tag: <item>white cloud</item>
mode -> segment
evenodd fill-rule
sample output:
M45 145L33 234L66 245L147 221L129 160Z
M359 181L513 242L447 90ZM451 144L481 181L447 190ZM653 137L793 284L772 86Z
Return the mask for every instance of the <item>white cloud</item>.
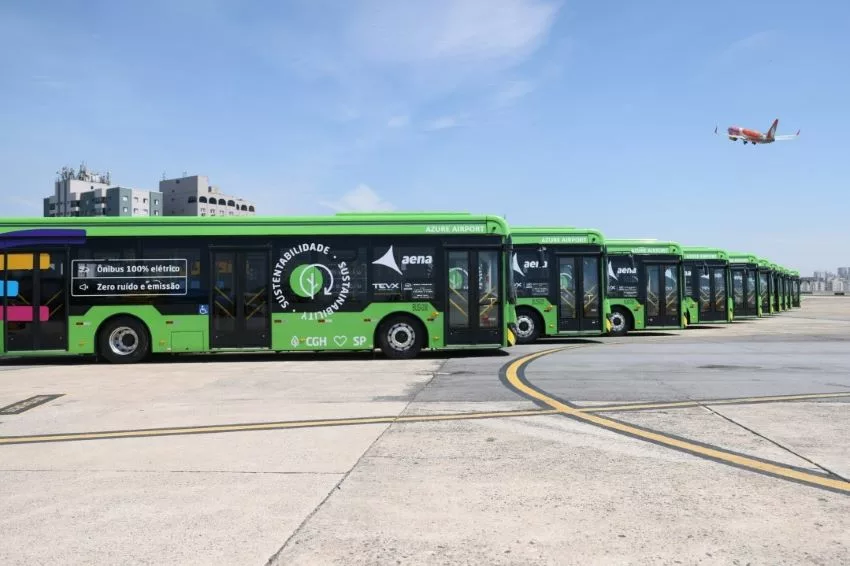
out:
M389 202L383 199L371 188L364 184L360 184L354 189L344 194L337 201L321 201L320 204L338 212L372 212L391 211L396 208Z
M495 106L499 107L508 105L526 96L534 91L536 86L533 82L526 80L516 80L507 84L499 91L496 94L493 101Z
M400 128L405 127L409 124L410 120L409 116L405 115L401 115L397 116L394 116L390 118L387 124L387 127L392 128Z
M733 42L723 49L707 62L706 70L710 72L731 69L743 70L753 65L768 60L773 56L772 51L779 38L778 32L768 30L754 33Z
M387 2L383 0L370 0L363 5L363 9L356 14L350 31L352 40L364 57L379 63L441 63L447 60L474 62L497 61L517 61L529 55L540 45L550 29L559 8L558 3L548 0L437 0L407 2Z
M771 47L777 39L777 32L767 30L755 33L732 43L723 51L721 57L725 59L732 59L738 55L755 50L761 50Z
M425 130L429 131L433 131L445 129L453 128L459 125L458 118L451 116L444 116L431 121L425 125Z

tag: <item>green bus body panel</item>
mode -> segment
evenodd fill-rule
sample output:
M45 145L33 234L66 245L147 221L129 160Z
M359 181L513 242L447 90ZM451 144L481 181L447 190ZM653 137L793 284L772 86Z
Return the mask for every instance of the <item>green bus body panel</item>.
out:
M606 252L610 255L617 254L652 255L674 255L683 256L682 246L675 242L668 242L652 240L631 240L609 239L605 241Z
M363 235L477 235L493 234L507 236L510 232L506 221L498 216L463 214L420 214L401 213L397 214L342 214L334 216L299 217L174 217L34 218L0 218L0 234L14 230L47 228L84 229L88 237L111 236L208 236L306 235L313 236L358 234Z
M567 331L558 329L558 313L557 306L552 304L546 297L527 297L525 298L517 298L517 307L526 307L534 309L540 316L544 323L543 336L597 336L606 334L609 330L605 328L599 330L577 330ZM610 314L610 304L606 298L602 303L602 308L604 319L607 320Z
M422 303L373 303L360 312L341 312L327 318L318 318L309 313L273 313L271 321L271 347L253 350L270 350L279 352L336 350L341 351L372 350L377 347L374 337L377 324L390 314L408 314L420 320L426 329L428 340L427 348L436 349L451 348L445 342L445 315L428 302ZM198 353L220 351L209 346L210 320L208 315L163 315L150 305L92 306L85 316L69 316L68 354L92 355L96 352L98 328L108 319L115 316L130 316L138 318L150 332L152 353ZM509 345L506 336L501 344L482 344L455 346L461 348L504 347ZM8 352L14 355L35 354L39 352L16 352ZM2 353L3 330L0 326L0 353Z
M695 247L686 246L682 248L683 252L683 256L685 260L717 260L729 262L729 253L724 250L715 248Z
M543 245L547 244L578 245L603 245L605 241L600 231L590 229L568 228L519 227L511 226L511 236L513 244L538 244Z
M197 315L162 315L151 305L115 305L113 306L92 306L84 316L69 316L68 348L70 353L79 354L94 354L96 350L97 331L104 321L116 315L132 316L141 320L150 331L152 353L160 353L173 351L172 340L176 340L179 347L194 346L200 349L184 349L179 351L195 352L206 350L208 346L209 320L207 316Z
M634 330L645 330L646 328L645 311L643 306L637 298L609 298L608 301L611 307L620 306L629 310L632 315L634 323ZM657 329L662 327L653 327Z

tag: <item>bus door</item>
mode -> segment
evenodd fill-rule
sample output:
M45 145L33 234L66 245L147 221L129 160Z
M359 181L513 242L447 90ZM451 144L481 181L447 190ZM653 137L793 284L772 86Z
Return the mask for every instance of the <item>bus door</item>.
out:
M681 327L681 317L680 313L681 303L679 284L679 267L676 263L644 262L645 285L643 290L645 294L646 327Z
M758 314L757 307L757 288L756 284L757 270L750 268L743 267L732 269L732 274L734 309L735 317L746 316L755 316Z
M270 250L266 248L256 249L216 249L211 252L211 283L210 348L267 348L271 346L270 315L271 311L269 285Z
M727 300L726 267L722 266L705 264L700 266L694 266L693 269L697 272L698 280L698 294L699 318L700 322L725 321L727 317Z
M746 270L745 289L746 304L745 307L745 313L751 316L757 316L758 312L757 306L757 285L756 283L758 274L756 268L751 267Z
M598 256L584 255L565 255L557 254L558 296L558 331L576 331L601 330L600 261Z
M503 302L501 282L503 277L501 259L502 252L497 248L465 248L451 248L446 251L446 266L445 279L447 303L446 332L446 344L452 345L469 344L501 344L503 339L503 323L502 316Z
M67 332L68 324L66 266L66 251L59 250L46 252L0 252L0 322L2 326L6 352L45 350L68 350Z
M769 274L763 271L758 271L758 279L759 299L761 306L762 314L766 315L770 313L770 299L771 295L770 291Z

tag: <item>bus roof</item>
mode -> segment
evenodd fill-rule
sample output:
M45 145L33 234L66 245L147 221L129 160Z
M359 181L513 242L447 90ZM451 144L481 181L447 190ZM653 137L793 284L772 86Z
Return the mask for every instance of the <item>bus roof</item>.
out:
M695 260L716 259L718 260L729 261L729 254L724 250L716 248L702 247L695 247L687 246L682 248L683 254L685 260Z
M649 239L612 239L604 241L607 253L620 254L655 255L682 255L682 249L681 245L675 242L668 242Z
M592 244L603 245L604 237L600 231L593 229L586 229L570 227L523 227L511 226L511 236L514 244Z
M728 255L730 263L744 263L759 264L759 258L753 254L746 253L740 252L728 252Z
M486 234L509 235L508 225L502 217L491 215L477 215L466 213L399 213L345 213L323 216L280 217L270 216L230 217L201 217L179 216L155 217L71 217L49 218L0 218L0 234L16 231L60 229L65 230L84 230L88 236L154 236L277 235L390 234L481 235Z

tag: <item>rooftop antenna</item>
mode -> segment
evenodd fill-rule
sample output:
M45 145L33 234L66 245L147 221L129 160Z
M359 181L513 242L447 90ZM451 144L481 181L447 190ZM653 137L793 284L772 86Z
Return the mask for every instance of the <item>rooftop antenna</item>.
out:
M166 180L166 173L164 170L162 174L161 180L164 181Z

